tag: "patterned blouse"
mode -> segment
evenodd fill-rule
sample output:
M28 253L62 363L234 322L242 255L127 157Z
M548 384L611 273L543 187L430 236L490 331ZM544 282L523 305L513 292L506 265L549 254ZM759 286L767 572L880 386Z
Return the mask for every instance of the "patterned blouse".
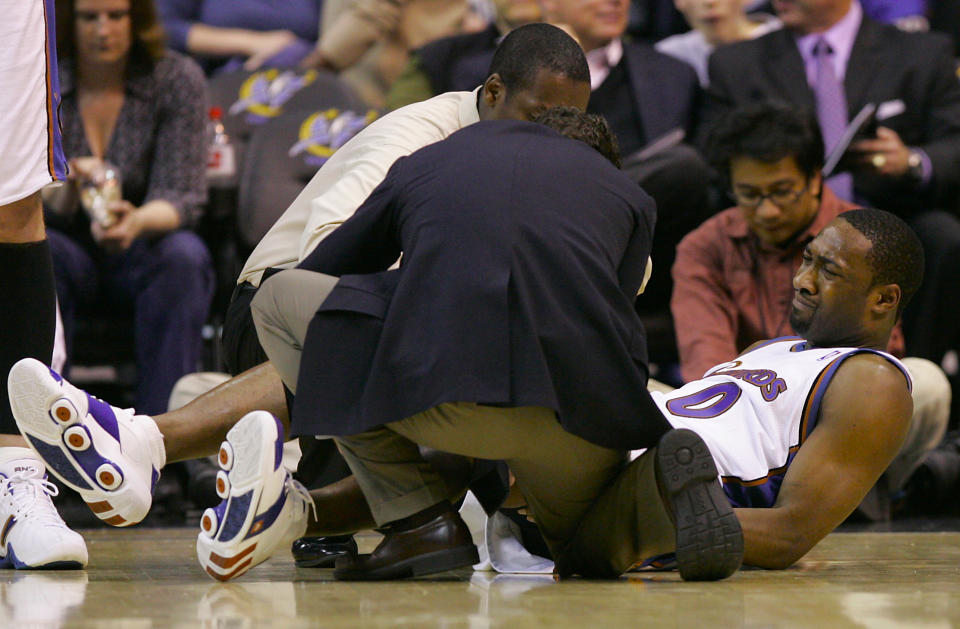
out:
M195 224L206 200L207 119L208 105L204 75L195 62L179 53L169 51L152 66L132 57L125 86L125 97L106 150L105 159L119 167L121 171L123 198L138 207L151 200L161 199L173 204L181 217L181 228L188 228ZM61 64L62 105L61 109L64 149L68 159L91 155L79 110L73 61L67 58ZM75 218L87 224L83 212L77 212Z

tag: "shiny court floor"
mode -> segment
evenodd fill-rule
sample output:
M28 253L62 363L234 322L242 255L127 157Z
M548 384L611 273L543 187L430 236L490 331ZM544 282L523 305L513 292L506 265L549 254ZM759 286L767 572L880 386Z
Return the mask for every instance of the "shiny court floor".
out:
M635 627L864 628L910 628L935 629L960 626L960 532L892 533L835 533L822 542L798 567L780 572L745 570L725 582L701 584L683 583L675 573L632 575L613 582L555 581L549 576L494 575L463 570L430 578L390 583L343 583L334 581L330 570L295 569L289 556L279 555L231 584L217 584L202 573L195 560L195 529L86 530L91 560L86 571L26 572L0 570L0 628L66 627L121 628L201 627L229 629L252 627L422 627L482 629L491 628ZM363 538L361 548L372 546L374 537Z

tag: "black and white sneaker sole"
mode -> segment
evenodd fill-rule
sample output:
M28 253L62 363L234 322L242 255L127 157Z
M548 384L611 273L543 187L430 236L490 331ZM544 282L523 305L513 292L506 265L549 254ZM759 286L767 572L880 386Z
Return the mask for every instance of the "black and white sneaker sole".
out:
M661 438L656 451L656 469L658 483L675 519L677 536L676 551L677 566L682 578L689 581L706 581L723 579L734 573L742 564L744 548L742 530L738 520L718 481L716 465L705 443L694 431L675 428Z

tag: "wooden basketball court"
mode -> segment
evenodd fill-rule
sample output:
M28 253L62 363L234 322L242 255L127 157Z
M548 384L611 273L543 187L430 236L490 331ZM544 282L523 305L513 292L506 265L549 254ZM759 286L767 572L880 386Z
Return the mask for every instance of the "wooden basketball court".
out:
M545 575L499 575L462 570L422 579L387 583L350 583L333 581L331 570L297 569L286 552L228 584L215 583L200 570L195 554L196 529L100 529L84 531L91 558L86 571L41 572L0 570L0 628L69 627L145 629L175 627L243 628L250 627L407 627L466 628L723 627L910 628L935 629L960 626L960 532L892 533L833 533L796 567L785 571L744 570L719 583L684 583L676 573L640 573L609 582L574 580L558 582ZM361 538L361 551L371 549L378 539L372 534Z

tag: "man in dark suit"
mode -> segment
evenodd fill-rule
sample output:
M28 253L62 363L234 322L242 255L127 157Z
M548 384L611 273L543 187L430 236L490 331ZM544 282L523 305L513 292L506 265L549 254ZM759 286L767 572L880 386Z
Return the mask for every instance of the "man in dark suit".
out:
M682 144L669 147L655 155L640 156L640 152L651 143L680 131L690 138L694 132L700 92L696 73L683 62L658 52L648 45L623 39L629 19L629 0L616 0L599 3L580 0L544 0L544 21L567 26L584 48L590 65L592 91L588 112L602 115L608 120L617 138L624 161L624 169L655 199L659 211L656 237L653 248L653 277L641 303L644 309L667 311L672 280L669 273L676 243L709 216L708 171L703 161L690 146ZM413 55L416 68L409 68L395 90L407 92L406 98L393 98L392 105L397 106L449 90L472 90L485 79L484 72L500 34L501 22L486 31L446 38L428 44ZM510 3L501 3L500 11L509 10Z
M477 561L468 529L450 505L445 485L418 453L417 444L476 458L507 461L554 555L561 556L585 511L625 466L625 449L660 446L655 464L643 466L627 482L636 482L638 501L633 530L644 531L642 554L652 556L682 548L695 549L679 567L685 579L718 579L729 575L739 565L743 536L718 489L713 465L682 465L680 487L658 490L657 467L669 459L707 450L693 433L676 435L647 394L646 339L632 302L642 282L654 225L654 204L633 181L584 144L530 122L480 122L397 162L360 209L294 270L282 272L265 282L252 305L259 337L287 386L296 392L291 428L292 433L334 435L386 537L371 555L338 560L336 576L343 579L387 579L439 571ZM684 522L686 504L710 504L702 530L678 532L671 518ZM609 134L605 123L580 135L602 145ZM712 544L718 529L732 544ZM387 270L402 251L402 267Z
M889 210L902 216L919 235L927 253L926 284L904 317L908 353L937 361L957 342L954 321L959 299L955 287L960 278L960 223L955 216L960 180L960 92L949 42L941 35L906 33L866 18L857 0L774 0L774 7L786 28L763 37L717 49L710 59L710 83L702 119L704 132L708 132L714 120L732 107L762 100L782 101L817 112L828 151L835 145L841 128L869 102L877 106L877 136L854 143L850 161L852 174L829 180L840 197ZM831 80L838 85L833 104L828 106Z

